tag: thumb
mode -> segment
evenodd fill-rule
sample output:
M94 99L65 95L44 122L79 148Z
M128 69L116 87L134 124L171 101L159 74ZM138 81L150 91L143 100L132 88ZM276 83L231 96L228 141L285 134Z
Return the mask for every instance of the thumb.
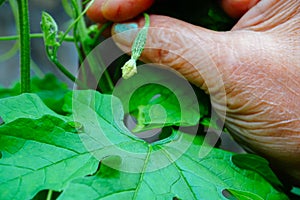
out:
M211 93L219 92L221 85L216 84L216 80L221 80L229 74L224 63L228 61L232 55L232 48L229 44L230 38L226 36L228 34L212 31L192 25L176 19L163 16L151 15L150 24L145 48L141 56L142 61L163 65L171 68L177 71L191 82L203 89L208 93L213 94ZM144 23L144 19L139 19L141 20L129 23L115 24L112 29L113 38L117 45L125 52L130 52L132 44L135 38L139 28L143 27Z

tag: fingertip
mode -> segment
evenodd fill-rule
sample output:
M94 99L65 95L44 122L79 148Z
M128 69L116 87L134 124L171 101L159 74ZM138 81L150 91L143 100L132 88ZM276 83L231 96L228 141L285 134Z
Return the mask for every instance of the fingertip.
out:
M126 21L135 17L146 10L153 4L154 0L108 0L103 3L102 8L102 13L105 19L116 22Z
M91 5L86 14L87 14L87 15L92 21L100 23L104 23L108 21L107 20L104 16L102 11L102 7L105 2L105 0L97 0L95 1L94 1L92 5Z
M259 0L222 0L222 3L221 3L224 10L227 14L233 18L238 18L242 17L245 13L259 2Z

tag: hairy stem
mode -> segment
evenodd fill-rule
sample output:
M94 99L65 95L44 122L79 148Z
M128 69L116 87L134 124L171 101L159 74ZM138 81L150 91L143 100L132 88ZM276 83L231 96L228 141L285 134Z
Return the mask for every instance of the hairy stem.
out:
M19 17L19 27L20 31L19 34L20 42L20 56L21 86L21 93L25 93L30 92L30 29L29 20L28 5L28 1L26 0L17 0L18 5Z

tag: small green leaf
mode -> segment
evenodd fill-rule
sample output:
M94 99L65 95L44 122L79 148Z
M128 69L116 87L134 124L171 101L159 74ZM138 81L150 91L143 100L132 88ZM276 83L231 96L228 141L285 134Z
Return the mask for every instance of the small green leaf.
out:
M171 90L163 86L156 84L150 84L141 87L134 92L130 99L129 112L135 116L137 120L137 126L135 129L135 131L147 130L155 128L161 128L167 126L189 126L196 125L198 122L200 117L197 113L197 103L193 104L189 99L183 90L180 96L176 96Z
M238 200L265 200L265 199L253 193L248 192L246 191L242 191L231 189L227 190L234 195Z
M237 154L232 156L232 162L238 167L242 169L250 170L254 171L258 173L268 181L275 187L280 188L282 187L282 184L274 173L271 169L267 160L257 155L253 154Z
M194 126L199 123L199 119L209 116L210 106L210 101L208 96L202 91L195 90L188 81L169 70L156 67L151 65L146 64L139 67L140 73L128 80L120 82L114 90L114 95L118 97L121 101L125 110L125 113L134 116L137 122L137 127L132 131L137 132L157 128L161 128L167 126Z
M291 189L291 193L292 193L300 197L300 188L298 187L293 187L292 191Z
M52 47L56 48L58 45L57 39L58 29L57 25L55 21L52 17L51 15L44 11L43 13L42 11L41 28L41 29L43 33L45 46Z

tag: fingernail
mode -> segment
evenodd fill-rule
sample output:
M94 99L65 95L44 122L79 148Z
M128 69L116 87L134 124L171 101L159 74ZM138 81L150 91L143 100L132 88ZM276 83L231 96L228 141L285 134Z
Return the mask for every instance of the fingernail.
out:
M136 35L138 31L138 25L135 23L119 23L121 24L116 24L113 29L113 32L117 35L114 35L114 36L116 40L124 45L130 45L133 41L136 36Z
M120 24L116 24L115 27L115 32L118 33L119 33L133 29L137 29L138 27L139 26L135 23L118 23Z

